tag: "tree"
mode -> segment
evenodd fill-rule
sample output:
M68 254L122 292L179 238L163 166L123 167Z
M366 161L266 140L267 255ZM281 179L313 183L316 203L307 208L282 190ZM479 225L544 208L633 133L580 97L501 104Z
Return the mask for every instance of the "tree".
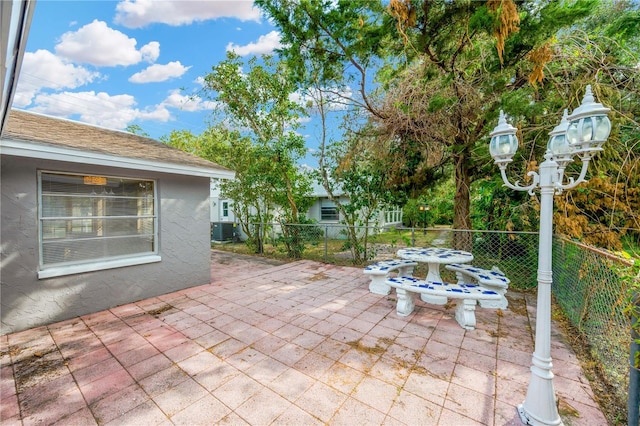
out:
M330 198L335 204L346 227L347 241L355 264L359 264L374 254L369 251L369 238L372 233L371 227L376 225L376 215L385 208L396 203L397 199L389 188L386 181L390 176L386 167L386 161L378 148L376 139L369 137L365 134L348 134L345 139L336 141L329 145L321 144L319 157L321 181ZM340 201L339 195L345 195L348 201Z
M201 134L195 135L188 131L173 131L167 136L161 138L162 141L174 147L201 157L236 171L234 180L222 180L217 183L221 192L222 197L234 200L231 208L242 230L247 237L246 244L256 252L260 252L267 231L266 227L254 225L273 221L273 210L275 203L273 196L273 188L265 178L269 173L271 166L271 159L263 155L258 146L254 145L248 137L244 137L237 131L231 131L222 124L218 124L210 127Z
M357 115L357 111L345 112L343 103L340 98L339 90L323 87L317 74L312 71L308 73L313 80L308 81L313 85L302 93L308 100L307 107L319 117L320 125L319 148L317 153L318 165L315 175L338 210L341 222L345 225L346 245L351 251L353 262L358 264L374 255L369 249L369 238L377 223L375 217L381 210L398 201L390 190L387 181L389 177L385 150L380 147L377 139L364 129L353 131L353 125L348 124L362 121ZM336 139L332 139L329 122L333 115L342 115L344 132Z
M212 72L205 76L204 94L216 102L228 123L239 130L241 134L251 139L252 146L234 154L247 159L243 164L248 167L244 170L235 169L242 174L246 173L246 179L235 194L250 198L254 187L269 188L270 192L268 199L265 192L263 211L270 211L273 204L284 210L280 221L284 224L301 222L301 212L308 208L310 187L309 180L296 163L305 153L304 138L295 132L304 114L304 109L291 98L297 87L289 78L285 65L269 56L251 58L247 63L248 71L243 73L244 64L238 55L228 52L227 59L212 68ZM293 231L293 227L283 226L286 247L291 257L299 257L303 248L302 242ZM246 206L250 205L243 197L235 200ZM260 223L265 218L259 216Z
M520 63L516 69L516 74L537 77L528 88L530 102L523 102L521 94L508 91L501 95L502 102L521 132L520 139L523 144L513 165L520 176L535 166L544 153L549 129L559 122L563 108L574 109L580 104L586 84L591 84L598 100L611 108L612 132L601 154L591 161L589 181L572 191L568 191L556 197L555 232L601 247L619 250L625 238L637 241L640 235L640 199L638 189L640 185L640 128L637 118L640 114L640 89L637 66L640 61L639 35L628 30L640 24L640 11L638 6L625 1L603 1L588 19L564 31L534 52L536 60ZM482 201L487 209L482 212L485 226L489 229L509 229L534 230L537 223L538 204L536 199L497 188L503 184L500 179L480 181L477 188L490 198ZM581 165L579 161L569 165L566 174L570 176L578 171ZM494 166L490 163L483 171L488 176Z
M557 76L565 76L584 84L592 81L597 94L613 110L610 114L613 126L612 132L602 154L596 158L591 179L576 190L558 197L558 210L555 216L557 232L585 242L614 250L622 249L624 240L629 239L636 251L640 240L640 121L640 80L638 70L640 59L640 5L625 1L605 1L585 23L562 35L554 47L554 55L557 59L547 69L549 90L563 91Z
M131 124L126 127L125 131L140 136L146 137L150 137L150 136L140 125L136 124Z
M587 15L595 1L557 2L543 3L532 1L515 3L510 0L490 0L486 2L431 0L391 0L386 9L381 2L361 1L256 0L282 30L285 47L282 52L300 83L309 82L308 70L313 70L325 87L339 87L350 82L356 82L358 97L352 104L365 109L378 124L381 134L387 136L390 149L399 149L408 156L419 159L413 170L405 170L409 178L427 170L451 164L455 172L454 229L471 229L469 187L475 176L476 148L486 137L501 105L501 93L528 88L527 78L516 74L516 65L560 30ZM377 69L381 89L385 90L378 101L369 87L371 68ZM464 240L453 242L457 248L469 247L468 233L455 233Z
M368 68L386 37L385 29L380 24L384 8L381 3L356 1L352 2L268 0L255 2L268 12L282 31L283 41L288 47L279 53L286 59L290 76L312 100L310 107L319 116L322 123L319 154L319 169L320 179L329 197L335 204L346 227L347 239L354 261L358 263L367 258L369 227L375 213L391 202L392 194L388 182L387 153L380 150L375 135L361 130L369 120L357 111L363 109L369 112L376 112L367 90L370 78ZM344 133L332 139L328 134L327 117L338 105L348 118L344 121ZM355 85L356 94L352 97L350 83ZM339 194L345 195L349 202L341 202ZM371 14L371 10L377 10L379 14Z

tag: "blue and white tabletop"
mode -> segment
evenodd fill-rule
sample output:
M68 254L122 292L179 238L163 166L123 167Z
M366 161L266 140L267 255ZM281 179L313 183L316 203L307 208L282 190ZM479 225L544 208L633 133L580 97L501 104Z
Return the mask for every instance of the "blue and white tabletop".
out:
M467 263L473 261L474 257L471 253L465 251L445 248L428 247L426 248L413 248L401 249L397 251L397 254L400 258L419 262L447 264L454 263Z
M444 264L459 263L466 263L471 262L474 258L471 253L465 251L443 248L430 247L426 248L413 248L401 249L397 251L397 255L402 259L426 263L428 264L428 271L426 280L439 283L443 283L440 273L440 265ZM442 305L447 302L447 298L439 296L429 296L422 293L421 298L425 302Z

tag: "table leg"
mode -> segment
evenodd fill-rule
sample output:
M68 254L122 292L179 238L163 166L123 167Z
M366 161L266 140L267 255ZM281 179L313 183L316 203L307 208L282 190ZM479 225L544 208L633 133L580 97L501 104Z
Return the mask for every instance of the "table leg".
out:
M414 297L414 293L401 288L396 288L397 304L397 314L401 316L406 316L410 315L413 311L415 307Z
M442 283L442 279L440 275L440 263L428 263L428 273L426 279L428 281L438 282ZM432 296L434 295L421 294L421 300L427 303L438 305L445 305L447 302L447 298L442 296Z

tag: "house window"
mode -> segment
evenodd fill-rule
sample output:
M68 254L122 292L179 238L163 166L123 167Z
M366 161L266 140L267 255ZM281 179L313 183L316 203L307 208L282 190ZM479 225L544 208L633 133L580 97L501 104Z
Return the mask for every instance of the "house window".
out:
M323 200L321 204L321 220L333 220L331 221L339 220L339 216L337 208L334 203L328 200Z
M149 263L150 259L131 262L126 260L157 254L157 225L155 184L153 180L39 172L40 271L39 278L141 263Z
M223 201L225 202L222 202L222 215L224 219L228 218L229 214L229 204L227 201Z

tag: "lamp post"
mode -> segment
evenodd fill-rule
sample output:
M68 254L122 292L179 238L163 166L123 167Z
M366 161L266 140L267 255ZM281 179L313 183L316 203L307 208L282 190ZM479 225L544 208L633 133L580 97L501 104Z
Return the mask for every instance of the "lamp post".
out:
M551 132L543 162L539 167L539 173L531 170L527 175L532 177L532 183L527 186L520 186L518 181L511 185L506 175L506 168L516 151L518 144L515 128L507 123L504 113L500 112L499 123L491 134L490 153L499 167L505 186L518 191L527 191L531 195L539 187L540 197L539 251L537 278L537 308L534 352L532 356L531 375L525 401L517 409L522 422L529 425L561 425L562 421L558 413L553 385L552 360L550 351L551 319L552 249L553 219L553 196L584 182L589 162L594 154L602 150L601 146L607 140L612 126L607 116L609 109L595 101L589 84L581 105L568 116L566 109L560 124ZM582 169L576 181L571 177L563 184L565 167L576 155L582 160Z
M423 225L424 223L423 235L426 235L427 221L427 213L430 209L430 207L425 205L420 205L419 207L419 211L423 212Z

